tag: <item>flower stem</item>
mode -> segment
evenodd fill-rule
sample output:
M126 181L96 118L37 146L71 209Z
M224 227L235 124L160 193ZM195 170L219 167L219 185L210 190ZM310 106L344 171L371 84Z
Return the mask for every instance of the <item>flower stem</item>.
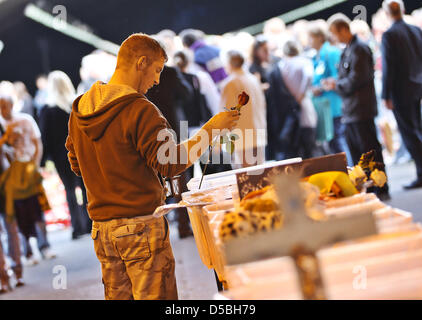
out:
M206 171L208 164L210 161L212 150L212 146L209 146L209 154L207 163L206 163L202 172L202 176L200 182L198 190L199 188L200 190L203 181L204 175Z

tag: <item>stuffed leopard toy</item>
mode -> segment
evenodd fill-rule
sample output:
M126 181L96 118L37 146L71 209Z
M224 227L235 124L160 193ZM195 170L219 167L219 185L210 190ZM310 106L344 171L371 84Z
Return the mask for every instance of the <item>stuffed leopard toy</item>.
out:
M267 231L280 228L282 225L283 217L279 209L277 203L272 199L276 199L275 195L271 196L274 191L273 187L271 186L250 193L244 197L237 208L233 211L227 211L224 216L222 224L220 225L219 234L221 240L225 241L232 238L250 235L260 231Z
M283 215L279 207L278 200L275 189L273 185L270 185L261 189L251 192L244 197L236 207L234 211L226 211L222 222L219 229L219 237L223 242L233 238L246 236L254 234L258 232L267 231L278 229L283 226ZM318 188L310 183L302 182L301 184L302 196L308 216L315 220L322 220L324 218L321 212L322 209L318 206L319 197L320 193Z

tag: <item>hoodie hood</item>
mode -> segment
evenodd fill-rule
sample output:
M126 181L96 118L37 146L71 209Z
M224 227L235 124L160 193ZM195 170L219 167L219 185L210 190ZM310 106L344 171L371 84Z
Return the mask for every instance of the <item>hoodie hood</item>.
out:
M101 138L108 126L113 120L127 105L140 98L146 98L141 94L137 93L133 88L125 85L105 84L99 81L98 81L84 94L80 96L74 101L72 109L78 128L88 136L92 140L97 140Z

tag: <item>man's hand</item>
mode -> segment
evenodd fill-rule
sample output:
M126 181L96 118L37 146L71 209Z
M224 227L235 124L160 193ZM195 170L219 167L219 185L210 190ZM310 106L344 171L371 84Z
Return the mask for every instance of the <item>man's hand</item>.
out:
M393 110L394 108L394 107L393 103L391 99L387 99L389 100L383 100L383 102L386 108L390 110Z
M211 118L194 136L187 140L181 143L187 153L188 157L189 165L191 165L198 160L201 155L212 145L214 136L213 130L221 130L219 131L228 130L232 130L236 126L240 116L239 110L234 110L232 111L220 112ZM205 140L203 135L205 132ZM192 149L195 152L191 152Z
M336 80L333 78L322 79L321 82L322 88L326 91L330 91L335 89L336 87Z
M214 129L224 130L225 129L231 130L232 129L236 126L238 121L240 117L240 115L239 111L235 110L231 111L227 111L221 112L212 117L207 123L207 124L211 130Z

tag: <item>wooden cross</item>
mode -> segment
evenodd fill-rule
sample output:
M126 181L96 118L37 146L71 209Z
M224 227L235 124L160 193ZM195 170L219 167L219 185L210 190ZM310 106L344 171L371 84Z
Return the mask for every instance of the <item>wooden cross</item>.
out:
M302 194L299 184L299 176L282 175L275 178L274 182L280 205L280 209L284 216L284 221L281 229L262 233L242 238L235 238L226 242L224 247L226 263L232 265L244 263L273 257L290 256L294 259L298 273L304 299L325 299L322 280L320 274L316 253L319 249L337 242L349 240L372 235L377 233L375 221L372 213L362 214L338 218L332 218L322 221L314 221L306 215Z

